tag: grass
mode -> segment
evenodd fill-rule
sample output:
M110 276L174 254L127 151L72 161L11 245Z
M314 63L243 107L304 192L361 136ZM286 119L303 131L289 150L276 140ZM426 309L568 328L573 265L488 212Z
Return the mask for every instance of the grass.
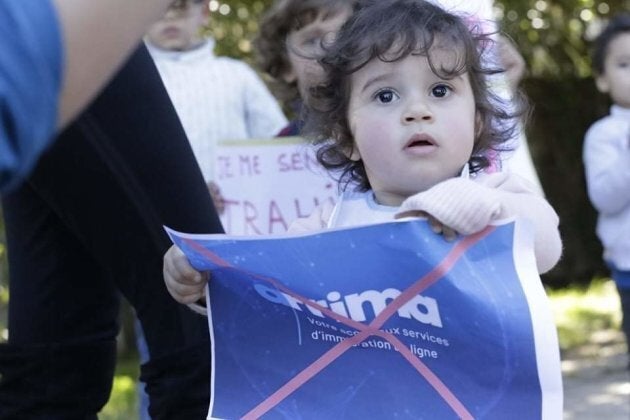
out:
M621 312L619 299L614 283L609 279L595 279L588 288L573 288L556 291L547 291L549 297L557 328L560 347L563 354L575 353L582 347L594 344L604 344L601 337L607 332L615 332L619 330L621 319ZM619 337L619 334L609 334L608 337Z
M138 407L137 380L139 372L139 363L136 353L119 358L110 399L99 415L99 420L133 420L138 419Z

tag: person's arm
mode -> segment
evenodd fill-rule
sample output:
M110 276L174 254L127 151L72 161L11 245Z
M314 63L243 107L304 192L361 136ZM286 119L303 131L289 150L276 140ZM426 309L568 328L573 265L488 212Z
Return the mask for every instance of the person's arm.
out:
M42 0L23 0L16 2L4 1L0 2L0 113L2 117L0 121L0 192L8 191L18 185L30 172L39 156L54 136L58 112L58 103L63 72L62 57L62 43L55 11L52 4Z
M242 88L245 96L244 100L245 106L245 120L249 138L267 138L275 136L280 130L286 126L288 122L277 101L257 74L248 66L244 63L240 63L242 66L241 76L242 80Z
M8 192L28 176L40 156L61 129L86 106L106 83L137 44L147 27L165 11L171 0L113 0L103 1L81 0L22 0L0 2L0 112L3 116L0 126L0 192Z
M560 258L562 251L562 245L558 227L559 221L557 214L545 199L533 191L529 183L521 177L507 173L496 173L486 176L481 176L475 181L463 178L453 178L440 183L430 189L412 196L402 203L398 217L422 215L432 217L446 229L445 237L450 235L450 230L466 235L479 232L493 221L514 216L526 218L534 222L535 232L534 248L538 271L543 274L553 268ZM435 230L439 227L433 223Z
M603 214L616 214L630 206L630 194L628 194L628 185L630 185L630 145L624 133L609 129L603 124L597 124L588 131L585 138L583 155L587 187L590 199L596 209Z
M57 12L62 34L65 57L63 82L59 105L58 127L62 128L87 105L111 77L137 44L149 26L163 15L172 0L110 0L104 1L82 0L52 0Z
M560 260L562 253L562 242L559 227L559 217L548 201L537 193L531 183L516 174L492 174L480 181L485 186L496 190L498 199L501 204L501 213L498 218L503 218L516 216L527 219L534 224L534 251L539 273L544 273L552 269Z

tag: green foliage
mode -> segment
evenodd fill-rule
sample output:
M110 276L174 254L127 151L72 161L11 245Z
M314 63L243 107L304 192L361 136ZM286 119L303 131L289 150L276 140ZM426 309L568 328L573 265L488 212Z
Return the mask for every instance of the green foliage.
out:
M211 1L210 8L212 13L208 31L217 41L217 46L216 50L217 54L222 55L245 59L247 61L252 61L252 47L251 42L258 31L258 23L262 14L272 4L273 0L234 0L230 1Z
M139 405L136 385L139 372L137 353L131 353L119 358L117 365L115 376L110 399L103 409L99 414L99 420L132 420L138 418Z
M510 35L515 41L528 63L531 77L552 78L556 79L568 76L583 78L591 75L589 52L589 42L609 17L618 12L630 10L630 0L496 0L495 5L495 15L502 25L501 29ZM212 0L210 6L212 13L209 31L217 40L219 54L251 59L251 41L258 29L258 21L262 13L272 4L273 0Z
M514 39L527 61L531 77L559 79L567 77L583 78L591 75L589 51L590 42L608 18L617 13L630 9L630 0L609 0L605 1L585 0L498 0L496 4L497 15L502 23L502 29Z
M111 396L108 403L99 414L99 419L104 420L130 420L138 417L138 402L136 385L136 381L129 376L123 375L115 375Z

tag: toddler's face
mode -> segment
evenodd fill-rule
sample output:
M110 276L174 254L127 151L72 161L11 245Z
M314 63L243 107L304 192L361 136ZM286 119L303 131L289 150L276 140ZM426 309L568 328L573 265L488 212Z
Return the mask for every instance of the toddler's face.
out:
M630 108L630 33L622 33L614 38L609 44L604 64L604 74L598 76L596 81L598 87L601 92L609 94L613 102L618 105L626 108Z
M334 13L322 10L312 22L289 34L287 38L287 53L292 70L283 76L287 83L297 82L300 96L304 99L308 93L308 89L322 80L323 70L316 60L322 55L322 41L331 40L353 11L349 6Z
M203 41L200 32L202 28L207 21L208 16L207 1L203 0L178 0L168 10L164 17L158 22L151 26L146 36L149 42L155 46L164 50L179 51L185 51L193 48L197 46Z
M351 76L351 90L348 112L349 125L354 138L354 150L349 155L350 159L363 161L370 184L379 203L394 206L400 205L407 197L425 190L446 179L458 176L471 155L474 146L476 113L475 100L467 73L448 80L433 73L426 56L410 55L400 61L389 62L374 59ZM431 60L436 68L452 68L457 54L453 49L439 49L435 47L431 52Z

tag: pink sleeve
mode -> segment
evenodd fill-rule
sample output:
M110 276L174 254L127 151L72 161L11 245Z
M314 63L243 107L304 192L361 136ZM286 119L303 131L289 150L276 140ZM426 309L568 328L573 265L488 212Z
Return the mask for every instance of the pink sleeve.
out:
M401 213L424 212L434 217L443 224L463 234L476 233L493 221L513 217L521 217L531 220L535 228L535 252L538 270L543 273L552 269L561 257L562 247L559 230L559 220L557 214L548 202L536 192L532 184L517 175L503 172L504 173L479 174L476 179L454 178L442 182L429 189L408 198L401 206Z
M559 217L548 201L537 193L535 187L530 182L515 174L507 173L497 173L486 176L481 176L478 182L491 188L497 188L502 207L502 217L518 216L531 220L535 228L535 252L538 269L540 273L545 273L556 265L562 254L562 243L559 228Z

